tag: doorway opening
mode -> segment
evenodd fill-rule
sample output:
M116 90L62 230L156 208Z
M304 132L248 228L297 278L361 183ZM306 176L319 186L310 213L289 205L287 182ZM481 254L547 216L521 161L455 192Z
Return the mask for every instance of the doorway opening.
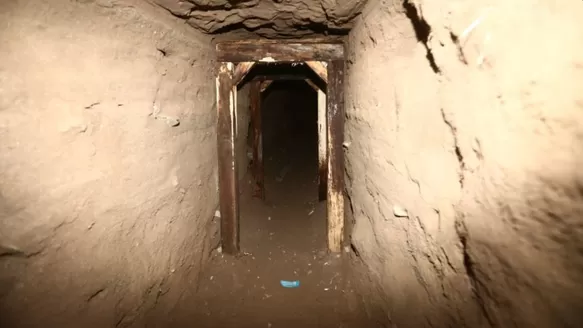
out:
M283 80L274 82L262 93L261 112L263 127L263 145L265 188L265 199L275 205L288 206L298 206L306 202L318 203L318 111L317 92L303 80Z
M264 246L271 249L279 248L297 252L308 253L314 249L326 248L326 222L325 203L318 200L318 155L317 92L303 80L277 80L264 84L265 89L261 94L260 112L262 124L263 182L263 194L257 186L257 172L252 158L250 167L245 178L241 180L240 217L241 244L244 250L253 249L253 244L262 240L262 236L267 231L271 239L263 242ZM254 130L251 125L249 140L254 141ZM253 146L251 142L248 148L252 152Z
M316 202L325 200L326 233L328 250L335 252L341 251L344 225L344 168L342 144L344 111L343 101L344 51L343 44L256 42L230 42L217 44L217 53L220 63L217 75L217 86L219 181L222 249L228 254L237 254L240 249L240 203L240 176L237 163L241 155L238 145L240 117L245 114L238 108L237 89L242 83L249 82L249 115L251 123L250 132L252 136L250 144L255 193L260 199L265 200L266 184L283 182L287 177L288 183L284 188L271 186L277 193L272 195L280 204L290 200L297 206L297 202L311 205L309 190L314 190ZM307 69L308 74L288 74L290 69ZM310 188L310 181L316 182L317 188ZM309 166L312 159L313 172ZM309 78L310 73L317 78ZM266 174L271 180L265 180Z

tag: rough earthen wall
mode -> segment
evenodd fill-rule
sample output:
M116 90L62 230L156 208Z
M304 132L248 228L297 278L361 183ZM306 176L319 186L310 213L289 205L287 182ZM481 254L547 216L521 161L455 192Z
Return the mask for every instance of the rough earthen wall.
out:
M583 173L583 46L582 3L575 1L427 1L371 1L349 36L349 63L347 75L347 121L346 126L348 191L352 201L356 223L352 240L363 262L372 272L371 279L385 297L373 301L388 306L390 319L397 327L577 327L583 318Z
M217 204L216 181L216 145L214 100L213 53L209 39L165 14L163 10L144 1L20 1L0 1L0 326L5 327L69 327L72 322L77 327L144 326L144 320L154 323L171 318L172 307L185 291L195 291L196 276L209 251L207 228Z

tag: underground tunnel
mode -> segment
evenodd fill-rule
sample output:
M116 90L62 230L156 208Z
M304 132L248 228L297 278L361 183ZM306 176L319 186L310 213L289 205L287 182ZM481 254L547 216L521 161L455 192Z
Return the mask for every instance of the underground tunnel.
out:
M282 204L293 201L286 194L294 189L301 194L307 193L310 198L318 202L318 112L317 91L304 81L284 80L270 83L262 95L261 108L263 154L265 158L264 177L269 182L266 189L270 191L266 196ZM277 187L282 185L281 198L277 196L278 192Z
M583 135L583 4L579 1L543 1L311 0L297 1L215 0L7 0L0 3L0 327L580 327L583 322ZM269 50L251 61L224 60L221 45L239 46L227 55L239 58L251 48ZM225 176L233 177L227 186L232 202L221 203ZM330 117L343 128L333 132L321 129ZM337 185L320 172L323 157ZM229 227L236 235L225 234L225 220L238 217ZM333 66L324 57L338 48ZM237 248L226 249L225 240L237 242ZM330 183L338 199L330 201ZM329 204L344 204L332 212ZM325 80L317 71L324 66ZM242 72L240 83L231 83Z

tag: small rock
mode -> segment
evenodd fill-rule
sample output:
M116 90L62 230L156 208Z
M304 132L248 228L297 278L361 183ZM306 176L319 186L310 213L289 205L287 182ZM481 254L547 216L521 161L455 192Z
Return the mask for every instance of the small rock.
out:
M395 217L409 217L407 210L403 208L398 205L394 205L393 208L393 212Z
M174 117L165 117L164 120L170 127L175 127L179 125L180 123L179 119Z

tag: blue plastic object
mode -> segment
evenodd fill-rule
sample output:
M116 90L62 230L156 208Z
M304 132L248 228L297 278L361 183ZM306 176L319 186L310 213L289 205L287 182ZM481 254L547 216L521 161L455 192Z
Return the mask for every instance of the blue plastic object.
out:
M282 280L280 282L282 287L287 288L296 288L300 286L300 281L298 280L294 281L290 281Z

